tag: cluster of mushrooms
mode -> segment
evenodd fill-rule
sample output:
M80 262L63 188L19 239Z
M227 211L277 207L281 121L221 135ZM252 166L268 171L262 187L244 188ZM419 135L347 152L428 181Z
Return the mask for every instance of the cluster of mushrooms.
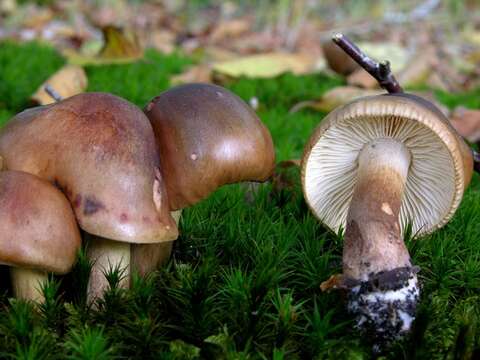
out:
M0 154L1 158L0 193L0 263L10 266L14 295L20 298L42 301L40 286L49 272L63 274L71 270L83 238L88 241L87 254L93 265L89 281L87 298L92 304L109 286L104 272L117 268L124 271L121 286L128 287L132 270L144 275L152 271L170 255L172 243L178 236L178 223L181 210L203 199L220 186L241 181L266 181L274 169L274 149L270 134L249 106L236 96L222 87L204 84L190 84L174 88L153 99L143 111L127 101L111 94L101 93L80 94L53 104L25 110L13 118L0 132Z
M41 301L39 286L49 272L63 274L71 269L83 238L88 240L88 256L93 263L88 289L89 302L101 297L108 285L104 272L113 266L127 270L121 286L128 287L131 271L146 275L169 257L173 241L177 238L181 210L203 199L220 186L241 181L266 181L274 170L274 148L269 132L248 105L222 87L203 84L190 84L174 88L153 99L142 111L125 100L106 93L86 93L49 105L27 110L17 115L0 132L0 263L10 265L15 296ZM322 284L322 289L344 289L347 293L349 310L356 315L358 327L373 330L379 339L392 340L409 331L419 299L418 268L413 265L403 239L404 229L410 224L414 234L427 234L444 225L453 216L471 179L473 166L472 151L439 110L421 98L403 93L386 64L373 62L345 37L338 35L333 40L373 75L391 94L360 99L332 111L316 129L306 146L302 162L302 182L305 199L315 216L334 232L344 231L343 274L334 276Z

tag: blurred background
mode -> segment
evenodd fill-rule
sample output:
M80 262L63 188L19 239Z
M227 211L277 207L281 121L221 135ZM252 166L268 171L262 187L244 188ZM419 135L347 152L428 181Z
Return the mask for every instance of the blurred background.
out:
M0 0L0 39L20 43L34 40L51 44L71 64L82 66L135 62L144 58L145 49L152 49L163 54L180 54L192 62L168 80L171 85L187 82L214 82L222 84L239 77L270 78L288 72L298 75L322 73L339 77L344 85L317 99L304 99L289 110L295 111L307 107L327 112L352 98L378 92L378 84L334 46L330 40L333 33L342 32L348 35L368 54L377 60L389 60L400 83L409 90L423 91L422 95L434 101L432 92L440 91L444 94L470 92L480 88L480 0L386 0L370 1L342 0L338 1L316 0L247 0L243 1L187 0L75 0ZM458 109L449 107L448 96L443 96L441 108L452 119L463 135L472 141L478 140L475 134L480 116L464 110L478 108L478 101L469 95ZM59 82L55 83L62 96L70 96L87 88L86 81L76 79L84 89L61 89ZM258 100L252 95L251 106L258 107ZM40 103L53 101L44 95Z

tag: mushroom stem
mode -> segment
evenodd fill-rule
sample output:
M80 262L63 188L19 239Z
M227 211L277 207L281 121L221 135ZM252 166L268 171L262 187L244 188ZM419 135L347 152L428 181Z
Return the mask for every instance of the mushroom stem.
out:
M88 236L90 241L88 246L87 255L92 262L92 266L87 291L87 302L90 304L94 303L97 299L102 298L105 292L110 286L108 281L105 275L114 270L120 270L120 274L121 278L118 284L118 288L128 288L130 284L130 263L131 259L130 244L125 242L111 240L89 234Z
M160 266L166 263L170 257L172 251L173 241L168 241L155 244L131 244L131 259L132 269L137 272L142 277L147 275L155 270ZM178 227L182 211L182 210L171 211L171 215Z
M402 197L410 163L410 153L404 145L396 140L384 138L366 144L359 155L357 180L347 218L343 256L343 275L353 284L349 296L349 310L357 316L357 325L362 328L373 330L380 339L391 340L408 331L414 318L415 309L419 294L415 269L411 265L409 253L402 239L399 218Z
M11 267L10 272L14 296L19 299L29 300L39 302L44 302L44 296L42 290L42 286L48 279L47 273L39 270L16 267Z

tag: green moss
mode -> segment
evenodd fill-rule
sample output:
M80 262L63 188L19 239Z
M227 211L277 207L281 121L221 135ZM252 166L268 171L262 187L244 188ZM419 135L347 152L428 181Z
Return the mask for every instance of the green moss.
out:
M191 61L184 57L177 54L169 55L163 55L151 50L147 50L144 59L130 64L119 64L103 66L87 66L86 70L89 82L87 91L94 91L109 92L127 99L141 107L145 106L148 101L169 87L169 78L174 74L181 72Z
M318 286L331 275L341 271L342 242L340 238L326 231L309 212L302 198L297 171L293 174L296 184L290 189L274 190L270 184L260 186L255 192L244 185L225 186L201 203L184 211L180 225L181 235L175 245L171 262L147 279L135 278L130 291L115 288L119 274L114 271L109 275L113 286L96 309L86 307L84 296L72 293L86 288L89 265L83 252L74 271L59 284L52 280L44 290L48 296L45 304L35 309L29 304L0 298L0 358L46 358L54 352L60 358L87 358L240 359L367 359L372 357L369 340L355 332L340 293L322 293ZM480 287L480 183L476 174L460 208L448 225L425 239L407 241L414 263L421 267L422 300L414 331L410 337L394 345L384 356L388 359L459 359L478 358L480 350L480 299L478 294ZM320 97L325 91L341 83L340 79L316 75L298 77L288 74L275 79L261 80L240 79L229 84L229 88L246 100L256 97L260 103L259 114L271 131L279 160L300 157L306 140L325 114L304 110L294 114L287 113L297 102ZM145 60L131 64L87 67L91 91L111 91L141 106L169 86L169 76L180 71L191 61L179 55L164 56L149 50ZM20 97L10 97L18 84L30 87L30 83L13 81L10 75L0 94L0 122L25 105L34 88L18 89ZM439 94L439 98L449 106L479 106L478 90L467 94ZM25 64L37 45L10 45L10 58L14 48L19 64ZM7 291L8 273L2 271L1 292ZM24 73L31 78L30 68L26 65ZM42 48L39 53L56 54ZM44 78L56 69L52 66Z
M0 109L0 127L1 127L14 115L13 113L9 111L4 109Z
M26 108L29 104L29 98L46 79L64 64L64 59L52 48L42 44L36 43L27 43L22 45L10 42L0 42L0 109L7 109L11 112L16 113Z

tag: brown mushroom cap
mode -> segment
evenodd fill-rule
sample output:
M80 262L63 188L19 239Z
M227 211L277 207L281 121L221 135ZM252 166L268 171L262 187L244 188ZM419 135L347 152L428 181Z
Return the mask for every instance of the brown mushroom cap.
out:
M411 220L413 233L422 234L428 233L444 225L453 215L460 203L465 189L470 181L473 165L472 152L442 114L424 100L412 95L394 95L390 94L359 99L330 113L315 131L305 149L302 165L302 182L305 198L316 217L334 231L344 228L357 175L358 163L358 155L365 145L378 138L391 138L402 142L411 154L411 160L400 211L400 222L402 230Z
M89 233L110 239L135 243L153 243L175 239L179 233L169 211L167 196L159 166L159 159L151 124L142 111L132 104L116 96L102 93L86 93L77 95L55 104L26 110L15 117L0 131L0 155L4 157L8 169L27 172L52 182L62 189L72 204L80 227Z
M63 194L51 184L32 175L23 172L11 171L2 171L0 175L0 234L0 263L12 266L39 269L61 274L68 272L74 264L77 252L80 248L81 240L74 214L69 203Z
M274 151L272 139L267 129L250 107L238 97L222 87L208 84L189 84L176 87L165 92L155 98L146 106L145 111L152 123L159 147L163 174L166 184L171 210L177 210L193 204L206 197L220 186L241 181L264 181L271 175L274 168Z

